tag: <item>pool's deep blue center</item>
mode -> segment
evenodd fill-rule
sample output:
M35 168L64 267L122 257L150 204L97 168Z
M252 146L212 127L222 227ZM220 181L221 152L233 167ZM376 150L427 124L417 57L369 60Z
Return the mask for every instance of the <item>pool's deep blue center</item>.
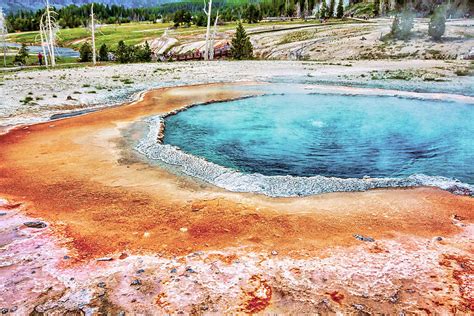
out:
M166 119L165 143L175 145L189 153L203 157L212 162L248 173L260 173L266 175L283 175L308 176L321 175L345 178L354 177L360 178L366 175L373 177L400 177L420 173L456 178L467 183L474 183L474 106L466 104L376 96L356 96L290 94L259 97L195 107Z

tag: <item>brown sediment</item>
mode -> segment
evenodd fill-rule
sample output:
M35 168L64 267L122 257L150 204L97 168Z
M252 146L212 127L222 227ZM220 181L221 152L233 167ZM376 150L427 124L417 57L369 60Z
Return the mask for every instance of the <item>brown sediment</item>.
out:
M133 123L147 116L172 112L193 103L203 103L238 98L259 93L248 89L236 89L233 83L159 89L147 92L140 101L80 116L18 128L0 136L0 194L17 203L26 203L28 215L42 218L52 223L57 232L71 238L71 250L80 259L88 259L112 253L137 253L158 252L164 255L186 254L192 251L218 249L235 246L245 246L252 250L269 251L277 248L279 253L297 256L300 252L325 254L323 250L330 246L348 246L360 243L352 234L363 234L376 239L389 238L401 234L429 237L450 235L460 231L450 220L455 213L469 223L474 218L473 198L453 195L438 189L430 188L375 190L366 192L336 193L300 198L271 198L255 194L233 193L180 176L138 160L123 144L123 131Z

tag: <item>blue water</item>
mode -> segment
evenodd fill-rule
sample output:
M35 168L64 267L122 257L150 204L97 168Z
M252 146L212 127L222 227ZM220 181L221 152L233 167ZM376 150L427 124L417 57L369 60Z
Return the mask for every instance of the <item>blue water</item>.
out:
M289 94L257 97L241 100L197 106L166 119L165 144L172 144L191 154L203 157L212 162L248 173L260 173L264 175L290 175L307 177L317 175L345 178L370 176L375 177L403 177L418 173L456 178L467 183L474 184L474 105L436 101L406 99L391 97Z
M55 50L56 54L60 57L79 57L79 52L74 50L70 48L58 47L56 47ZM43 51L41 46L27 46L28 49L30 53L37 53L41 52L42 53ZM6 42L7 46L11 47L15 47L17 48L21 47L21 44L16 43L12 43Z

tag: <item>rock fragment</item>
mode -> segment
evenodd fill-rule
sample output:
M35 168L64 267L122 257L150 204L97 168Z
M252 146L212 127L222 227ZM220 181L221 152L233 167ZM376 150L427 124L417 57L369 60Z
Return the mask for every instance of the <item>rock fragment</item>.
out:
M373 238L369 237L356 234L352 235L357 239L361 241L368 242L375 242L375 240Z
M96 259L96 261L102 262L103 261L111 261L114 259L110 257L104 257Z
M25 222L24 225L30 228L35 228L39 229L47 227L46 223L45 223L41 221L32 221L28 222Z
M138 279L136 279L131 282L131 286L138 286L142 284L142 282Z

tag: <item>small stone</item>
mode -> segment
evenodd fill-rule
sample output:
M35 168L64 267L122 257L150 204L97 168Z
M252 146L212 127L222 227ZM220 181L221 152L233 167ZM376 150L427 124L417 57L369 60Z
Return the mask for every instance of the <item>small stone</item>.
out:
M375 240L373 238L360 235L356 234L352 235L357 239L361 241L368 242L374 242Z
M0 310L1 314L7 314L9 310L7 309L9 308L1 308Z
M124 311L120 311L117 315L118 316L125 316L125 312Z
M0 212L0 216L4 216L8 214L5 212Z
M142 282L138 279L136 279L132 281L131 286L138 286L142 284Z
M397 303L398 302L400 297L399 298L399 294L397 291L396 293L389 297L389 301L393 304Z
M30 228L37 228L39 229L47 227L46 223L45 223L41 221L33 221L29 222L25 222L24 225Z
M96 261L111 261L114 259L110 257L104 257L96 259Z
M187 267L186 270L186 272L191 273L196 273L191 267Z
M271 254L275 256L279 254L278 253L276 250L272 250L274 251L271 251Z
M177 273L177 269L175 268L174 268L170 270L170 273Z
M361 311L365 310L365 305L359 304L352 304L352 305L356 310Z
M436 241L441 241L444 239L441 237L436 237Z
M104 282L100 282L96 285L100 288L105 288L106 287L106 283Z
M66 255L62 258L66 260L70 259L70 257Z
M17 306L13 306L15 307L10 308L10 312L12 312L12 313L17 311L18 307Z
M144 269L140 269L135 272L138 274L140 274L145 272L145 270Z
M184 233L188 231L189 230L185 227L181 227L180 230L180 231Z
M120 260L126 259L128 256L128 254L126 253L122 253L119 257Z

